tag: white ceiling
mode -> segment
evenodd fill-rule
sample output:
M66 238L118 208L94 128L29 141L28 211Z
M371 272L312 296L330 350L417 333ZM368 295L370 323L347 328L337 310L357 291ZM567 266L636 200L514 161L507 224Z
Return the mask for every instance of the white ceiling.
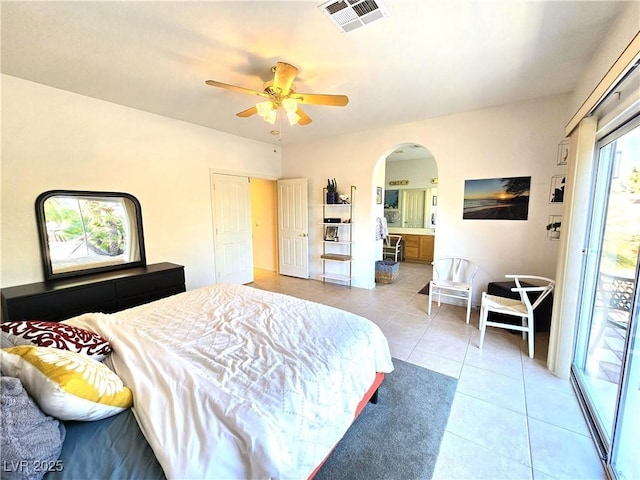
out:
M282 126L282 144L376 128L521 100L571 91L623 6L623 1L530 1L384 0L390 16L347 34L340 32L318 7L323 0L310 1L106 2L12 2L2 1L2 73L253 139L273 142L272 127L257 116L242 120L234 114L255 104L257 97L204 85L207 78L262 91L262 82L272 77L271 68L278 60L290 63L300 68L295 84L298 92L349 95L350 101L346 108L308 105L305 110L314 122L307 126Z

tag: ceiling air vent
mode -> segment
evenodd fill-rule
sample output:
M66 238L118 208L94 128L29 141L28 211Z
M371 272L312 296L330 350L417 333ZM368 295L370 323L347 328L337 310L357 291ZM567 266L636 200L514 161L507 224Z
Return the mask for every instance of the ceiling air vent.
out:
M331 0L324 3L319 6L322 10L342 32L348 32L390 15L385 7L381 4L380 0Z

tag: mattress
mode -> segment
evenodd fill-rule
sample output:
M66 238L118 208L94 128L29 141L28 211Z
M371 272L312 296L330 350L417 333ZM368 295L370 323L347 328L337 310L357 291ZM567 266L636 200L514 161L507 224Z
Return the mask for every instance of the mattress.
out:
M195 290L113 314L87 314L66 322L93 330L109 340L114 350L110 360L114 370L134 393L133 411L143 433L168 478L307 478L322 461L344 434L353 420L360 401L374 381L377 372L393 371L387 340L375 324L354 314L316 303L240 285L222 284Z

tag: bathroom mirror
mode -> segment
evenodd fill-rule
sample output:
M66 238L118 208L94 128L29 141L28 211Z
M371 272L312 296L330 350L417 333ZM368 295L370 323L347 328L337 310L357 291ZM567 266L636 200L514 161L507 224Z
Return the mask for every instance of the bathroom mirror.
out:
M46 280L74 276L146 265L141 208L139 201L133 196L127 193L83 191L55 190L42 193L36 200L36 212L45 276Z
M412 228L435 228L437 204L437 188L431 188L425 189L417 189L385 190L385 196L384 215L386 219L389 227Z

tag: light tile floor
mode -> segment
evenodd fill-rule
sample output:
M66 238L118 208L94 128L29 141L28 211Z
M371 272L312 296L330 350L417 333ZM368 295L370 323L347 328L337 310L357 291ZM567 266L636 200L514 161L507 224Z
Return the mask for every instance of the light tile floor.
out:
M570 384L552 375L546 368L548 334L536 334L535 359L528 358L526 344L519 335L491 328L487 332L483 351L478 350L478 310L473 311L470 325L465 324L463 307L433 304L431 317L427 315L428 296L416 293L431 279L431 266L402 262L399 277L391 284L376 284L376 289L368 290L282 276L266 271L256 270L252 286L291 295L344 309L365 317L378 324L388 338L392 356L459 379L458 385L434 474L435 479L606 479L605 474Z

